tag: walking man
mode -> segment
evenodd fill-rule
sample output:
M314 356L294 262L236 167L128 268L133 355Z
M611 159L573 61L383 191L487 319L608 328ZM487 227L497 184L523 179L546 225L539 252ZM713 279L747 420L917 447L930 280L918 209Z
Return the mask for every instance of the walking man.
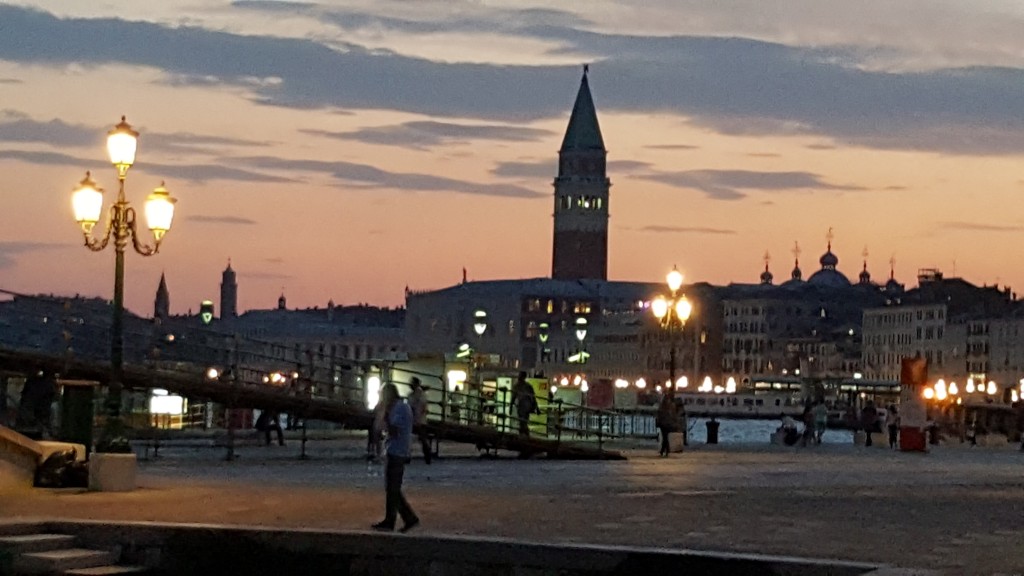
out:
M402 493L402 486L405 467L410 459L410 448L413 424L413 416L411 408L400 397L394 384L388 383L382 389L381 400L385 407L385 420L388 432L387 439L385 476L386 498L386 510L384 520L373 525L373 529L381 531L394 531L397 518L400 515L404 523L399 532L406 532L419 524L419 520Z
M426 425L429 406L425 391L419 378L414 376L411 379L412 392L408 402L412 411L414 420L414 425L421 428L418 434L418 439L421 445L425 464L431 464L431 445L429 435L422 427Z
M526 437L530 435L529 422L532 413L540 413L534 389L526 379L526 371L520 371L518 377L517 381L514 385L512 391L511 404L515 410L518 423L518 430L520 435Z

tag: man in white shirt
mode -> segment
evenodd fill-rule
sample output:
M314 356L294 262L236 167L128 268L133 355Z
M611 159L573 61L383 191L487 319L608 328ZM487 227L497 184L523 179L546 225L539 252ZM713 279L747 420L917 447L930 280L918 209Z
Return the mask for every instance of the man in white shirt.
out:
M385 478L386 494L386 511L384 520L372 526L374 530L387 531L394 530L397 517L401 516L403 523L400 532L406 532L419 524L419 520L402 493L402 486L405 466L410 458L410 447L413 424L413 415L410 406L402 400L394 384L388 383L382 389L381 401L386 407L386 419L388 434L387 440Z

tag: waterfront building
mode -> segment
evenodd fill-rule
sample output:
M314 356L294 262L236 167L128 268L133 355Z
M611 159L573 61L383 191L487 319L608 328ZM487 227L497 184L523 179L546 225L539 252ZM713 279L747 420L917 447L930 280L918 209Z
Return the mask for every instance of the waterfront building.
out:
M979 382L987 381L990 369L989 357L992 320L1005 315L1013 309L1013 297L1009 290L1001 290L994 286L976 286L960 278L944 278L940 270L924 269L918 273L918 287L901 294L898 298L887 298L886 305L864 309L863 373L866 378L898 380L901 358L918 356L928 361L930 377L958 380L963 384L969 376Z

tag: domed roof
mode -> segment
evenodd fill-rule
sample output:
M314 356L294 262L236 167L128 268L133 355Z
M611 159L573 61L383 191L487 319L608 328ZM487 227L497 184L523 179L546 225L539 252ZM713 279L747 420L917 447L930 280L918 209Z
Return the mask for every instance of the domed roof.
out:
M865 260L862 270L859 275L859 280L861 284L869 284L871 281L871 276L867 269L867 264Z
M773 283L773 274L768 270L767 265L765 269L761 274L760 279L762 284L769 284L769 285Z
M823 270L826 269L835 269L838 263L838 259L831 251L831 242L829 241L827 250L825 254L823 254L819 260Z
M812 274L808 280L810 284L826 287L834 288L841 287L848 287L851 285L847 277L833 268L824 268Z

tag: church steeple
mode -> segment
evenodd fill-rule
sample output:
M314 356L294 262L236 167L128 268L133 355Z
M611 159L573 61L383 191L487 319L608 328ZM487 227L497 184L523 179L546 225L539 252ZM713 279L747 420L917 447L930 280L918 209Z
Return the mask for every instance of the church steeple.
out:
M222 280L220 288L220 319L237 318L237 286L236 275L231 266L231 262L229 258L226 269L222 272Z
M863 259L863 268L859 276L859 282L864 285L869 285L871 282L871 278L870 274L867 269L867 258L869 254L866 245L862 253Z
M168 290L164 273L162 272L155 298L154 307L154 319L165 320L169 317L169 290Z
M598 150L604 152L605 148L597 116L588 81L589 65L585 65L583 75L565 135L559 152L570 150Z
M560 151L558 174L554 181L555 192L552 279L607 279L608 204L610 183L606 173L606 151L588 81L589 67L584 65L584 71Z
M794 267L791 274L791 281L802 281L802 272L799 266L799 257L801 250L797 241L795 241L792 251L794 255Z
M764 255L764 260L765 264L764 271L760 276L761 284L765 285L769 285L773 284L773 275L769 269L769 265L771 258L770 254L767 250Z

